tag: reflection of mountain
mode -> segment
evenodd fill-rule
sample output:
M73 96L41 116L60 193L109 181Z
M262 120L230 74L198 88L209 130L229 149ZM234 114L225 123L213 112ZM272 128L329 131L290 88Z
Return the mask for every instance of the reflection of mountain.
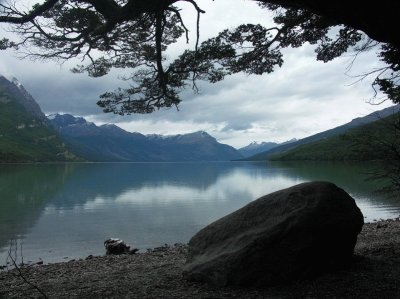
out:
M357 197L371 198L391 204L392 200L378 194L371 195L379 188L374 183L365 181L369 170L368 165L363 164L331 163L272 162L267 164L254 162L241 163L223 162L219 163L97 163L75 164L74 173L64 185L63 192L58 193L51 203L57 207L71 207L84 204L97 198L105 198L114 199L133 190L137 194L143 194L146 189L161 190L166 186L184 190L188 188L203 192L208 189L221 179L238 173L242 175L237 183L243 186L231 186L237 193L242 189L247 193L250 189L258 190L268 190L275 191L305 181L331 181ZM267 188L258 184L273 184ZM232 193L232 198L236 197ZM267 194L263 193L256 196ZM255 199L254 195L251 199Z
M214 184L220 176L224 176L235 170L234 163L220 163L92 163L76 164L75 173L64 185L63 192L58 194L52 203L57 206L71 207L77 204L83 204L97 197L115 198L129 190L137 190L146 187L157 187L167 185L203 190ZM238 168L241 163L237 163Z
M49 253L42 251L42 244L50 239L52 244L50 250L57 252L59 261L64 256L70 256L75 252L70 246L82 247L81 243L72 243L83 238L88 250L87 254L101 254L103 248L98 241L111 236L120 236L128 240L135 236L134 240L144 246L157 246L166 242L186 241L200 228L212 221L241 206L254 197L236 183L237 189L231 188L232 184L216 186L217 181L241 172L237 168L251 172L254 167L241 163L76 163L67 164L8 165L0 169L0 248L6 249L8 240L16 238L24 238L26 253L28 259L48 258ZM139 209L125 209L124 204L134 203ZM213 209L209 210L203 201L212 203ZM81 213L82 209L95 212ZM107 208L101 205L101 200L107 204ZM100 209L96 206L100 199ZM135 226L133 235L131 225ZM171 195L171 190L178 192Z
M30 229L38 219L46 205L59 190L67 179L70 171L74 164L66 165L67 164L53 165L6 165L2 164L0 168L0 248L4 246L12 238L24 235L29 227Z
M156 189L161 190L166 186L183 190L191 189L203 192L213 186L221 178L225 178L233 175L238 171L246 176L240 177L239 181L243 186L236 186L234 190L239 198L241 187L244 192L248 192L248 188L256 190L267 189L259 184L271 184L272 191L303 181L322 180L332 181L349 192L364 197L369 197L376 188L370 183L364 182L366 169L365 165L322 163L275 162L267 165L258 163L225 163L89 163L38 165L3 165L0 171L0 221L9 225L0 225L0 246L12 236L23 234L26 227L32 227L44 208L49 204L55 207L70 208L83 205L98 198L107 198L113 200L124 194L128 194L133 191L137 194ZM377 200L385 200L389 203L388 199L378 197ZM17 223L12 219L19 219ZM234 199L236 194L231 194Z
M6 245L10 239L25 235L29 229L33 227L43 211L50 204L57 207L69 208L85 204L89 201L99 197L115 199L120 195L130 190L136 190L146 188L162 187L166 185L203 190L214 184L220 176L223 176L233 171L232 163L75 163L71 164L51 164L1 165L0 172L0 248Z
M392 215L400 210L400 203L393 203L382 197L374 196L370 193L373 189L369 183L364 182L361 174L367 170L363 164L356 165L325 163L236 163L92 163L21 165L8 165L0 168L0 248L6 249L8 238L24 238L25 257L34 260L42 258L46 261L61 261L66 255L70 258L81 258L91 254L104 254L103 240L110 237L120 237L130 244L142 249L158 246L165 243L186 242L200 229L211 222L239 208L258 197L305 181L316 180L325 180L334 182L354 196L362 207L366 208L368 217L378 215ZM387 213L374 213L382 205L386 205L395 212ZM0 265L4 255L0 251ZM42 250L45 243L46 250Z

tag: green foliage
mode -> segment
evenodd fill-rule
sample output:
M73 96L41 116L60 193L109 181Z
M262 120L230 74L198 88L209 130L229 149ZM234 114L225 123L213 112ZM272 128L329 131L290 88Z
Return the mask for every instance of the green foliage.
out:
M325 139L299 146L286 152L274 155L269 159L283 161L307 160L324 161L330 160L337 161L366 161L370 160L393 161L400 161L400 130L395 125L399 120L400 114L396 114L363 126L351 129L342 134L326 138Z
M366 28L359 18L344 21L342 14L335 17L319 15L303 8L309 6L324 8L325 2L311 4L306 1L271 1L282 5L272 4L268 1L257 0L261 7L273 11L275 26L267 28L257 24L244 24L232 29L226 30L199 45L197 40L195 50L187 50L174 60L166 60L163 53L185 33L188 40L188 32L179 10L174 4L181 2L190 3L196 9L199 25L199 15L204 12L194 0L120 0L116 1L100 0L84 0L80 1L64 0L48 0L33 6L29 13L18 11L16 7L3 4L0 14L0 22L19 24L13 29L23 37L18 43L12 42L6 39L0 40L0 49L24 47L29 49L29 56L41 59L65 60L76 57L87 58L88 64L75 67L73 72L86 72L92 77L104 76L113 68L127 68L133 70L131 87L108 92L101 95L98 105L105 111L121 114L140 113L150 113L161 108L177 106L181 101L179 94L185 87L190 86L197 91L196 80L205 80L213 83L223 80L225 76L240 72L259 75L272 72L284 62L282 50L288 47L299 47L306 43L315 45L316 59L326 62L340 56L349 51L358 53L378 46L352 25L360 21L359 28ZM365 75L375 74L374 88L379 88L395 103L399 103L399 50L397 46L382 43L379 56L388 66ZM342 11L341 5L328 4L337 8L338 13ZM34 53L32 45L40 50ZM92 52L96 52L96 57L92 56Z
M63 142L54 131L43 124L42 121L36 118L26 111L24 107L15 102L12 95L6 93L0 89L0 163L31 162L68 161L75 161L79 159L67 150Z
M15 43L10 41L9 39L5 38L1 39L0 40L0 50L5 50L9 48L14 48L12 47L16 48L16 44Z

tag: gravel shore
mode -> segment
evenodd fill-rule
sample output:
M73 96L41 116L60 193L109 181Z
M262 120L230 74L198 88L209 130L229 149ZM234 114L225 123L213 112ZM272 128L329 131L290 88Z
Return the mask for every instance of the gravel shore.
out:
M226 288L218 289L205 285L189 282L183 279L181 275L186 256L186 246L175 246L132 255L92 257L84 260L37 266L23 267L21 271L23 277L33 285L37 287L49 298L236 298L372 298L400 298L400 220L396 219L365 224L356 244L354 261L348 268L332 273L325 274L311 280L301 281L265 289L241 288ZM16 269L10 271L0 270L0 298L43 298L39 291L24 281Z

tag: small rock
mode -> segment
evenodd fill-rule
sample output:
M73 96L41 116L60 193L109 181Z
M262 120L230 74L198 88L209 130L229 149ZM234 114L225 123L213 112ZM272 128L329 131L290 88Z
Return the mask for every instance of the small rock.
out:
M388 224L386 223L378 223L376 226L377 229L386 228L388 227Z
M104 242L104 245L106 249L106 254L109 255L129 254L132 254L139 250L137 249L133 249L131 250L129 245L128 245L122 240L115 238L110 238Z
M128 254L132 255L133 254L134 254L138 251L140 250L136 248L129 250Z
M153 248L151 251L154 252L164 252L169 250L170 249L170 245L166 244L165 244L162 246Z

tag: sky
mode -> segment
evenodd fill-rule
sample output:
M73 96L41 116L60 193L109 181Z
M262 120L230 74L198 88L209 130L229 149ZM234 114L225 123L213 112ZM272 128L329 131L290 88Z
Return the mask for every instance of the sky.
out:
M315 58L314 47L306 45L296 49L288 49L284 51L284 65L271 74L265 74L260 76L239 74L228 77L223 81L215 84L203 82L199 83L200 91L196 95L190 87L181 94L182 102L179 107L179 112L175 109L161 110L151 114L123 116L103 113L96 103L100 94L127 85L119 77L128 70L112 71L109 75L99 78L91 78L84 74L72 74L69 69L82 61L76 60L60 64L54 61L35 61L18 59L18 53L11 51L1 51L0 56L0 74L9 78L16 77L32 95L41 107L45 114L60 113L68 113L85 118L97 124L113 123L128 131L149 134L171 135L188 133L202 130L207 132L221 142L238 148L253 142L282 142L295 138L299 139L346 123L355 118L364 116L392 105L389 101L377 106L369 103L373 95L373 91L370 85L374 78L368 78L358 83L355 76L372 70L380 65L375 53L372 51L359 56L350 70L347 70L353 56L347 55L328 63L318 62ZM225 28L232 28L243 23L259 23L266 26L272 25L272 14L266 10L259 8L252 0L201 0L198 5L207 12L201 16L200 27L200 41L216 35ZM188 4L180 5L184 21L189 29L191 42L187 45L183 39L169 48L166 54L168 59L173 59L186 48L194 47L196 11ZM11 36L6 26L0 26L0 36Z

